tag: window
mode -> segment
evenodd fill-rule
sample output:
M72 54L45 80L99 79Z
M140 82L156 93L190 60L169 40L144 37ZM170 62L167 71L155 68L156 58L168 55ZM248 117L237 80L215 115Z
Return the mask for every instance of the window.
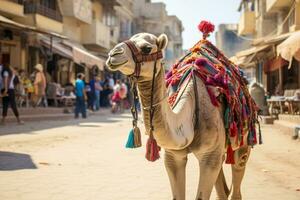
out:
M51 9L56 10L56 0L40 0L40 4L46 7Z

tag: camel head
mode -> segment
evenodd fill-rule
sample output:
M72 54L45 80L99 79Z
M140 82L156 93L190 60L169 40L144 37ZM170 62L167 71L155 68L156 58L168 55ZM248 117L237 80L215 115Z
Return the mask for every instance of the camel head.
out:
M130 48L123 42L114 47L109 53L109 57L106 62L108 68L112 71L119 71L125 75L130 76L135 72L135 62ZM155 53L159 51L163 51L167 46L168 40L167 35L163 34L158 37L152 34L146 33L139 33L130 38L133 43L139 52L144 55L149 55ZM146 81L152 79L154 63L155 61L150 61L148 62L143 62L141 65L140 76L140 80ZM161 66L159 63L157 66L157 72L161 71L160 70ZM156 61L162 61L160 59Z

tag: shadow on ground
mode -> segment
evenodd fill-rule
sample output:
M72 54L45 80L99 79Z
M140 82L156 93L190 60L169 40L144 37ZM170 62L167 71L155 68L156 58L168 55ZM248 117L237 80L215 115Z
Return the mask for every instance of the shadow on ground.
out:
M32 169L37 169L36 165L33 162L31 158L28 154L16 153L12 152L8 152L0 151L0 171L11 171L15 170Z
M63 119L51 120L45 121L45 120L30 122L25 122L25 125L17 125L14 123L9 123L4 126L0 126L0 136L8 135L13 134L36 134L35 132L48 129L62 127L67 126L90 127L102 127L101 123L115 123L127 118L128 118L128 122L131 123L131 115L128 110L123 114L111 114L108 109L107 111L97 114L99 113L94 113L89 117L86 119L78 118L80 119Z

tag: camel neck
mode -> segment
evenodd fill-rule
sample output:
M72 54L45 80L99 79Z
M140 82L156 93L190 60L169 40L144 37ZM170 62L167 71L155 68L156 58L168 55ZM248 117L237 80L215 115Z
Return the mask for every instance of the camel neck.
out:
M162 116L162 112L164 107L170 107L168 104L166 96L167 95L166 90L164 75L165 75L164 70L163 68L160 68L158 73L155 78L154 83L153 94L153 105L155 105L154 115L153 120L153 125L155 130L160 129L158 130L165 129L164 122L165 122ZM139 82L138 85L139 94L141 102L143 108L149 108L151 103L151 98L152 80L150 81ZM150 130L150 113L149 109L145 109L144 111L143 109L143 116L145 125L147 132Z
M191 86L186 89L187 93L181 101L180 101L178 106L173 111L168 102L167 98L164 98L167 96L167 92L165 80L164 76L165 74L163 68L160 68L158 73L155 78L154 85L153 100L153 104L156 104L154 112L153 121L152 120L154 129L153 134L159 145L167 149L172 149L177 150L182 149L186 147L192 142L194 134L193 122L194 106L194 102L193 95L189 94L193 85L194 84L188 84ZM138 82L138 89L141 103L143 107L149 107L151 100L151 95L152 81ZM150 129L150 113L149 109L145 109L147 110L143 110L143 114L144 122L147 133L149 133ZM183 123L186 121L188 123Z

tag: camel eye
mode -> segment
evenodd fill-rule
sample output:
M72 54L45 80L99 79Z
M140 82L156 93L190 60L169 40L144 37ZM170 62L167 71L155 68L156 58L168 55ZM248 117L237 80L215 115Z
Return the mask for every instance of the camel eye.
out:
M152 52L152 47L147 45L146 45L142 47L141 46L141 50L143 54L150 54L151 50Z

